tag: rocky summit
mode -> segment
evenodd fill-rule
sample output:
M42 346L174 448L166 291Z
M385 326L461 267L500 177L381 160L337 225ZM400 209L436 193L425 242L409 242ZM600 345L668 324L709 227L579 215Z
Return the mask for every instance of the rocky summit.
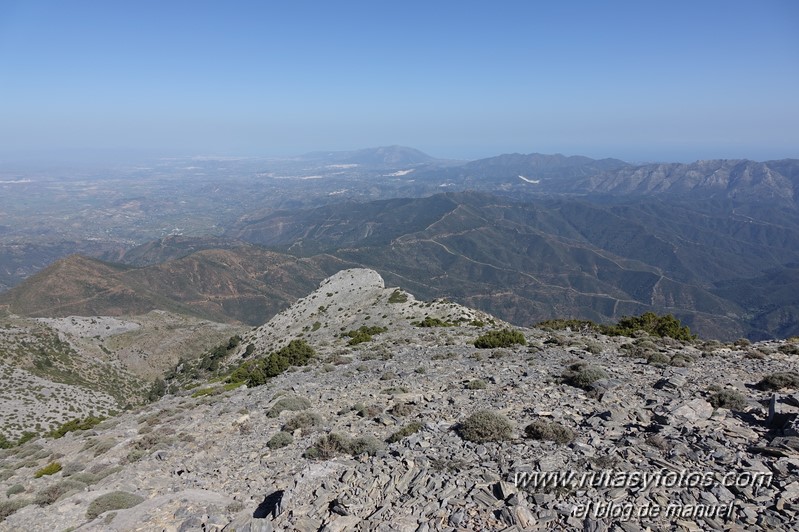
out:
M0 451L0 530L17 531L183 531L506 530L791 530L799 520L799 385L797 340L726 344L633 332L610 337L578 321L551 322L547 328L514 328L484 313L442 300L422 302L400 288L387 287L375 271L358 269L341 271L281 314L231 343L212 378L192 381L157 401L84 428L34 440ZM292 360L288 368L260 380L252 376L260 361L278 362Z

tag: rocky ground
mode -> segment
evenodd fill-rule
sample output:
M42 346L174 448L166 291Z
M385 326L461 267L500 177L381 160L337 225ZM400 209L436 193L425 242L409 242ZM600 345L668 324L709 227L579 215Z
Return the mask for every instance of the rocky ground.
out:
M145 315L124 318L106 317L27 318L16 316L4 316L0 318L0 423L0 435L14 441L25 432L45 433L72 419L121 411L128 404L138 404L145 400L153 379L162 376L180 360L196 358L210 347L228 341L230 336L249 330L244 327L225 324L159 311L153 311Z
M217 345L235 334L246 331L246 327L225 324L177 314L156 310L143 315L132 316L123 319L109 316L50 318L39 318L35 320L45 323L59 332L60 338L85 356L118 365L134 375L150 380L161 376L182 358L187 359L196 357L211 345Z
M799 439L794 414L799 408L794 382L777 391L756 386L766 376L797 370L797 345L787 341L731 345L645 337L609 337L589 331L522 329L527 345L488 349L474 347L476 337L503 324L477 312L445 302L423 303L383 285L375 272L352 270L338 274L286 312L245 336L228 363L237 364L251 343L258 353L302 335L319 353L309 366L289 370L262 386L224 390L222 383L188 390L59 439L40 439L0 452L0 530L207 530L248 531L291 530L790 530L799 518ZM341 334L368 323L389 329L356 346ZM413 325L427 315L458 325L426 328ZM563 475L542 482L542 473Z

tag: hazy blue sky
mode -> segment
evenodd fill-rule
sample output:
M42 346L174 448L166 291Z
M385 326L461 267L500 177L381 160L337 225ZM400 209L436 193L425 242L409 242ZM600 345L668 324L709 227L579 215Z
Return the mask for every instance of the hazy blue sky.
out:
M331 1L72 1L0 0L0 150L5 152L72 149L147 150L179 154L279 155L395 144L410 145L441 157L474 158L505 152L537 152L613 156L635 161L747 157L759 160L799 156L799 1L611 1L605 2Z

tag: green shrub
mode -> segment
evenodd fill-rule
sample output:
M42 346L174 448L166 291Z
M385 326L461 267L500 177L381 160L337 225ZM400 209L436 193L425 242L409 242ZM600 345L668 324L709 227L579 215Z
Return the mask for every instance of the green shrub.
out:
M82 420L80 419L73 419L63 424L51 432L50 436L57 439L62 437L69 432L76 431L81 431L90 429L103 421L103 418L90 416Z
M2 434L0 434L0 449L8 449L14 446L14 444L10 441Z
M646 358L648 364L655 365L664 366L670 364L671 358L666 354L659 352L651 352Z
M387 302L393 304L398 303L404 303L408 301L408 295L403 292L399 289L395 289L392 293Z
M520 331L507 329L495 330L489 331L477 338L474 342L475 347L480 348L487 348L510 347L517 345L526 345L526 341L524 336Z
M458 433L463 439L474 442L479 443L491 441L500 441L510 439L512 432L512 425L505 417L498 413L486 410L482 410L471 415L458 425L456 429Z
M222 391L222 389L214 387L210 387L208 388L202 388L197 390L191 394L191 398L197 398L201 397L219 395Z
M696 335L691 334L690 329L686 326L682 326L681 322L671 314L660 316L652 312L647 312L637 317L623 317L615 326L605 326L599 327L604 334L615 336L633 336L637 331L642 330L653 336L668 337L684 341L691 341L696 339Z
M712 406L716 408L726 408L732 410L741 411L745 409L748 405L746 397L736 390L726 389L714 393L710 398L709 401Z
M455 325L454 323L431 317L429 316L418 322L412 322L412 324L418 327L428 328L433 327L451 327Z
M230 373L227 379L228 384L243 383L250 387L255 387L265 384L267 380L281 374L291 366L306 366L316 355L315 350L303 340L292 340L288 345L275 352L271 353L266 357L255 360L247 360Z
M669 360L670 365L677 367L685 367L693 363L694 359L690 355L679 353L671 357L670 362Z
M267 413L268 417L278 417L282 411L298 411L310 408L311 404L309 400L305 398L297 396L286 396L280 398L270 409Z
M37 433L29 431L24 431L20 437L17 441L17 446L21 446L29 441L36 439L39 435Z
M569 443L575 438L575 434L573 430L554 421L549 421L542 419L538 419L525 428L525 435L529 438L538 440L551 441L562 444Z
M398 442L407 437L420 431L424 426L419 422L415 421L406 425L389 436L386 441L390 444Z
M276 449L280 448L285 447L293 443L293 436L288 432L281 431L277 433L267 442L267 446L271 449Z
M799 388L799 373L791 371L785 372L776 372L765 376L757 385L759 389L767 391L777 391L786 388Z
M357 329L348 331L343 336L349 337L348 345L352 346L373 340L373 336L387 331L387 328L378 326L362 326Z
M277 351L277 355L286 359L291 366L302 366L306 365L316 356L316 352L308 343L300 339L293 340L286 346Z
M51 462L51 463L36 471L33 478L40 478L43 476L52 475L62 470L62 465L58 462Z
M148 402L155 402L166 394L167 390L167 386L165 380L158 377L152 384L148 392L147 397Z
M144 498L138 495L122 491L115 491L101 496L93 500L89 505L86 514L87 519L92 520L103 513L109 511L126 509L134 507L144 501Z
M479 379L475 379L470 381L466 384L465 388L469 390L478 390L485 389L487 386L483 380Z
M573 386L585 389L589 389L591 384L598 380L608 378L607 374L602 368L588 365L583 362L579 362L571 365L563 374L565 381L569 384Z

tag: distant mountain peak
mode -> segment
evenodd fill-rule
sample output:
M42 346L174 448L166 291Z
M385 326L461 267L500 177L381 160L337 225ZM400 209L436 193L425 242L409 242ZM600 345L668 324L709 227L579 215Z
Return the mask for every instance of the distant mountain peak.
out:
M391 145L348 151L337 151L313 152L300 156L301 159L321 162L325 161L335 164L354 164L372 166L396 166L420 164L432 162L437 159L415 148L397 145Z

